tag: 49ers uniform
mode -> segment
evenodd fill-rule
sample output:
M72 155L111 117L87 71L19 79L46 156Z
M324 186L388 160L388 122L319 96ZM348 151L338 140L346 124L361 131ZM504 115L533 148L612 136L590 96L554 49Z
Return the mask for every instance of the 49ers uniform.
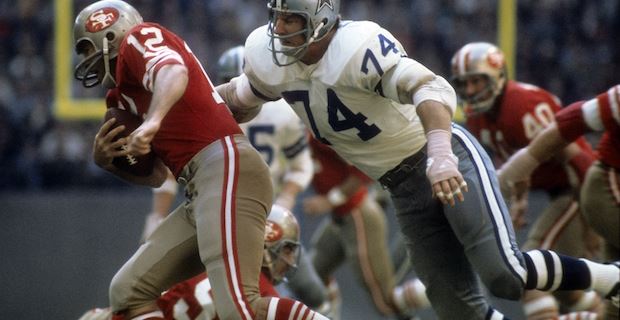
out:
M259 270L263 256L263 241L266 218L272 203L273 191L268 167L244 135L221 98L216 92L201 65L183 40L157 23L141 23L128 30L119 49L116 67L117 88L109 93L107 101L141 116L147 113L151 101L154 82L158 72L164 65L175 64L185 65L188 73L188 85L183 95L170 109L152 143L152 148L185 187L187 200L167 217L133 256L117 273L112 281L110 291L110 304L113 311L118 312L128 308L138 308L153 302L170 286L205 271L211 276L210 285L222 319L249 319L261 314L266 317L268 305L272 303L271 311L286 314L292 305L291 301L264 299L258 295Z
M588 171L580 196L583 212L594 229L607 240L606 257L610 262L620 259L620 236L619 232L620 218L620 85L616 85L605 92L592 99L571 104L556 115L559 130L566 141L572 141L588 132L603 132L597 147L600 158Z
M512 154L529 143L540 131L554 120L554 114L561 110L560 101L550 93L533 85L512 81L508 81L504 90L491 111L468 116L466 124L468 128L479 140L487 148L494 154L499 161L503 162ZM572 256L586 256L590 254L584 240L589 234L587 226L580 216L577 198L574 194L569 179L569 169L566 165L550 160L539 167L531 176L531 188L544 190L551 196L551 202L541 214L529 232L527 241L523 246L522 250L541 249L553 249ZM578 142L585 160L579 163L575 173L582 178L585 171L594 158L593 151L582 137Z
M216 312L211 288L211 284L205 272L190 279L175 285L168 290L157 300L157 304L162 311L166 320L214 320L219 319ZM259 289L261 297L278 297L279 295L269 279L262 271L259 280Z
M580 201L582 208L582 212L589 224L605 239L604 252L604 258L607 262L620 260L620 122L620 85L616 85L605 92L590 100L574 103L558 113L556 117L560 133L566 141L572 141L588 132L603 132L602 136L597 147L600 157L588 170L580 194ZM619 308L607 300L605 312L605 319L620 319Z

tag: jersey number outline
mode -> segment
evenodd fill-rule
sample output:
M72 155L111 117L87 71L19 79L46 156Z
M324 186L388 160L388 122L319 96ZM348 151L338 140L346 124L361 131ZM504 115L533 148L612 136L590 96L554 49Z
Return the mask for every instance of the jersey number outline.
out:
M357 129L359 138L364 141L368 141L378 135L382 130L375 124L366 124L367 118L363 113L359 112L355 113L342 102L334 90L329 88L326 90L327 98L327 105L328 123L335 132L338 132L350 129ZM320 134L310 107L309 94L308 90L295 90L282 92L283 98L290 104L297 102L301 102L307 115L311 130L316 138L320 141L326 144L331 145L329 141ZM369 74L369 63L371 63L381 78L384 73L377 58L369 47L366 51L362 61L361 71L365 74ZM389 39L384 34L377 34L381 48L381 54L384 57L390 53L399 53L396 42ZM375 88L376 92L383 96L381 81L380 80Z
M355 113L344 104L338 97L333 89L326 89L327 101L327 106L328 122L333 130L337 132L354 128L358 130L357 136L364 141L368 141L377 135L382 131L379 127L374 124L367 124L365 120L369 119L361 112ZM306 112L311 129L315 137L320 141L326 144L331 145L329 141L321 135L316 124L310 105L309 96L309 91L305 90L284 91L282 94L283 98L290 104L298 102L302 103Z
M140 34L150 37L144 41L144 47L133 34L130 34L127 39L127 43L135 48L142 53L145 58L150 58L155 57L164 50L169 49L167 45L160 45L164 40L161 29L154 27L144 27L140 29ZM186 43L184 42L185 49L190 53L200 67L203 74L213 89L211 95L217 104L224 104L224 101L215 89L215 87L198 59ZM145 69L148 70L148 65Z
M270 167L274 158L274 150L271 144L260 144L258 141L258 136L262 134L274 136L275 132L275 125L252 125L248 127L248 131L247 135L250 142L253 147L262 154L264 155L264 160Z

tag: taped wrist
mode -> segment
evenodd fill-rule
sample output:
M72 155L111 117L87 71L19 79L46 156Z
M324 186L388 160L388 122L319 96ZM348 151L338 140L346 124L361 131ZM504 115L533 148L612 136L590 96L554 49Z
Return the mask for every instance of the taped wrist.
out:
M449 131L441 129L436 129L428 132L426 136L427 138L427 166L426 173L429 180L432 184L455 177L463 177L458 170L458 159L452 152L451 141L451 134Z

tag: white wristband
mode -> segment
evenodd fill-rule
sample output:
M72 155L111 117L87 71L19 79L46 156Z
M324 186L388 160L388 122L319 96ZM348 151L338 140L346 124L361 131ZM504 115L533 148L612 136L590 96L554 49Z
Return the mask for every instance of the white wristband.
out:
M343 193L341 189L337 187L333 187L327 194L327 199L330 204L335 207L341 205L345 203L347 199L347 196Z

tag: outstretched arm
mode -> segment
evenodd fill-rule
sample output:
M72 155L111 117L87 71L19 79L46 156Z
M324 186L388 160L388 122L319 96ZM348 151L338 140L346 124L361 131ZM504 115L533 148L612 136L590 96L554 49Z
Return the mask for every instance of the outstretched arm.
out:
M231 111L235 119L239 123L243 123L251 120L260 112L262 104L266 102L254 94L252 90L248 78L242 73L240 76L232 79L229 82L219 85L215 88L218 93L223 99Z

